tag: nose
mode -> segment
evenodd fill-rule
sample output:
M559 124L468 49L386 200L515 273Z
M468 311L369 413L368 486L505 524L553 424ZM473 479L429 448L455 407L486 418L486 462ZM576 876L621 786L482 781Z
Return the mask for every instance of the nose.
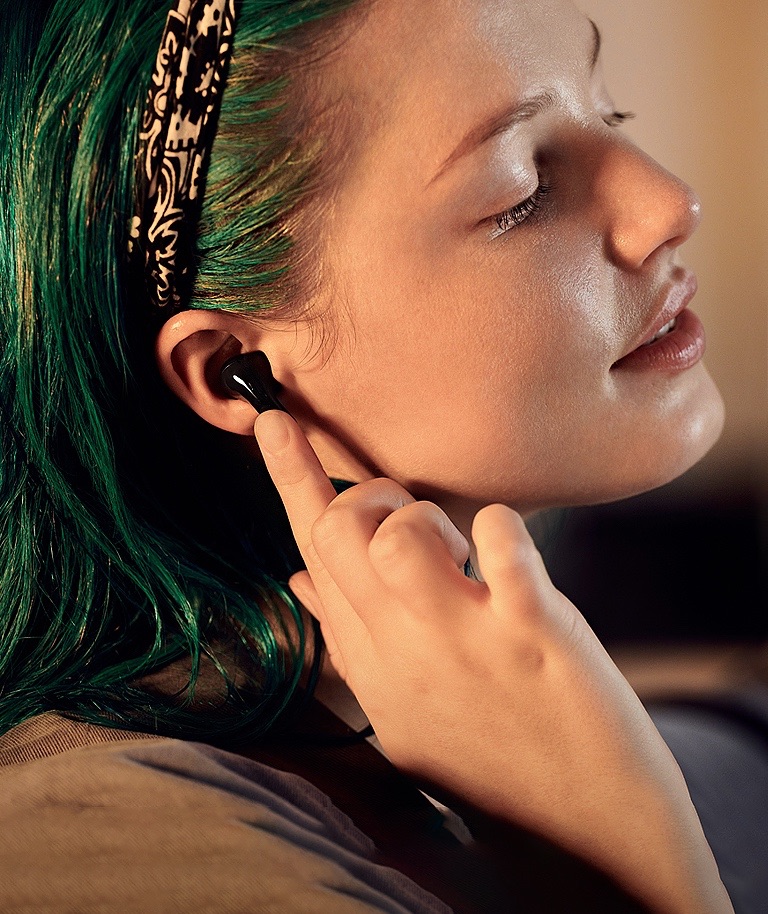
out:
M661 250L673 250L691 237L701 221L701 201L691 187L669 172L623 137L616 137L602 158L597 177L598 193L604 212L607 254L618 266L630 270L639 270Z

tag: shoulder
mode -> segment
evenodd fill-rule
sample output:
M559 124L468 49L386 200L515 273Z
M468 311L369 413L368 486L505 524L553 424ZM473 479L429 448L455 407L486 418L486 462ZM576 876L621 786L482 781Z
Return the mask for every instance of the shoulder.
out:
M187 908L199 912L351 912L448 912L447 907L403 875L373 862L374 845L325 795L302 778L204 744L132 734L122 738L93 727L88 740L49 718L34 740L0 740L0 761L4 752L6 763L0 770L0 828L15 839L0 845L0 871L15 874L0 887L0 909L7 911L135 911L143 914ZM7 764L12 749L15 760Z

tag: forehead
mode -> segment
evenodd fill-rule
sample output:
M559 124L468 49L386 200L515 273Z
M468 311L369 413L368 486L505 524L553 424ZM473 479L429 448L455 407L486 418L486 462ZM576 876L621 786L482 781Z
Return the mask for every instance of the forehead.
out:
M411 166L426 175L436 170L443 159L478 120L501 105L545 89L554 89L586 68L592 32L588 20L567 0L375 0L368 13L333 60L331 79L350 100L363 129L357 139L362 151L385 157L388 145L408 144Z

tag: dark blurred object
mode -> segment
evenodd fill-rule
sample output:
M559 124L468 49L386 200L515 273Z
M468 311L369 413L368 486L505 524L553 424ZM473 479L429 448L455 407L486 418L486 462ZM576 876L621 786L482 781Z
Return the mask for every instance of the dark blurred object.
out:
M745 472L706 486L690 475L652 492L614 504L559 512L534 522L532 529L554 582L580 609L604 645L744 642L768 641L768 502L765 483L757 474Z

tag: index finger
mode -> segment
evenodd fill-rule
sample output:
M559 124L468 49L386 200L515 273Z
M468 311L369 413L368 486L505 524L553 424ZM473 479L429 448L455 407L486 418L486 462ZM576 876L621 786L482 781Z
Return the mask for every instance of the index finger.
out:
M337 493L312 447L298 424L288 413L272 409L259 414L254 425L254 431L268 470L284 504L294 537L311 576L325 570L319 562L311 541L311 531L314 523L336 497Z

